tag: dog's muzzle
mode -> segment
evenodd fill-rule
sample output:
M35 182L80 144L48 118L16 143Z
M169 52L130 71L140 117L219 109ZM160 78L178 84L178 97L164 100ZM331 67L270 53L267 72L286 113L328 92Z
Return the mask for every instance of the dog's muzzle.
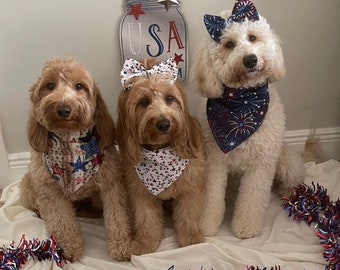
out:
M71 107L69 105L65 104L61 104L56 107L56 109L57 115L62 118L66 118L70 116L72 111Z
M254 68L257 64L258 60L256 55L254 54L250 54L243 57L243 63L245 67L250 68Z
M167 119L164 119L157 121L156 124L157 129L162 132L167 132L169 130L170 126L170 121Z

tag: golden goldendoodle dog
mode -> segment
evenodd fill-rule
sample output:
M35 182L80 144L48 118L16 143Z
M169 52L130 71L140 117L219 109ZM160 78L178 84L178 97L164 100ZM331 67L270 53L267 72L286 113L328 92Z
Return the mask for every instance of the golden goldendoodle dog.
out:
M189 114L186 96L180 84L176 82L177 72L177 66L171 58L154 66L154 59L145 59L141 62L131 59L125 61L121 74L121 78L124 89L120 94L118 104L117 137L121 153L125 180L128 186L128 193L133 215L133 231L132 254L141 254L153 252L159 247L162 238L163 216L162 201L172 199L174 225L179 245L184 246L203 242L204 238L199 228L199 221L205 197L205 156L199 123Z
M30 99L32 104L28 124L28 139L32 149L31 156L31 162L21 184L21 198L24 206L38 212L45 223L48 233L54 234L63 251L66 258L71 261L76 261L83 253L83 242L80 225L76 217L73 202L92 196L95 192L99 192L103 207L103 213L108 251L112 257L118 260L128 259L130 255L130 227L128 221L126 191L121 182L121 166L118 152L114 146L115 134L115 127L112 119L103 100L100 92L90 74L82 65L70 57L65 59L53 58L45 63L40 77L30 90Z
M196 84L196 88L201 95L207 98L204 110L199 118L201 122L207 151L208 174L207 183L207 198L203 212L201 228L206 235L215 235L224 217L226 188L228 184L228 176L237 174L241 178L231 224L231 229L236 236L242 238L254 237L261 233L267 208L271 200L271 189L275 178L279 186L280 194L290 194L293 187L304 180L305 172L301 156L284 145L285 119L284 109L278 93L271 83L280 79L285 75L284 59L278 36L274 34L269 24L257 11L253 3L248 0L237 0L232 11L222 12L222 16L205 15L204 20L207 30L206 36L201 42L195 55L192 70L192 79Z

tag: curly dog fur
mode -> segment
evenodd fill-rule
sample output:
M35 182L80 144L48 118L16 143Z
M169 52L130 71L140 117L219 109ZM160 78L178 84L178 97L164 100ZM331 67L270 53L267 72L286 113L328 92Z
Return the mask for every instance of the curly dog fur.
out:
M185 246L205 241L199 227L199 220L205 197L205 156L199 123L189 114L186 96L179 82L171 84L154 75L146 77L141 77L135 80L132 88L121 92L118 103L117 137L120 149L124 171L124 176L128 186L129 201L132 209L134 223L133 230L132 254L141 254L153 252L158 248L162 238L163 216L162 201L173 199L173 219L178 241L180 246ZM176 181L157 195L150 193L137 174L134 166L141 162L143 148L150 150L161 150L165 148L172 148L181 158L190 159L189 163ZM149 70L154 64L155 59L145 59L140 62ZM160 124L164 122L168 125L164 128Z
M240 176L240 183L230 228L238 238L249 238L259 235L263 227L264 216L271 199L271 189L275 178L279 186L278 190L282 195L304 180L304 167L301 157L283 143L285 128L285 117L283 105L277 92L271 83L282 78L285 73L284 60L278 36L274 34L266 20L261 15L258 21L246 20L232 23L222 31L220 42L216 42L208 33L200 45L195 55L191 76L197 90L202 96L209 98L219 98L223 93L223 85L234 88L247 88L260 86L269 83L268 89L270 100L266 116L262 124L253 135L233 150L224 154L216 143L207 120L206 112L202 110L200 117L207 153L208 172L207 185L207 198L202 217L201 227L206 235L215 235L224 218L226 188L228 184L228 175L236 174ZM256 59L255 65L250 68L245 63L250 56ZM231 11L224 11L220 17L227 18L231 15Z
M104 222L106 233L108 251L112 257L118 260L124 260L130 258L130 230L127 211L126 191L121 182L121 166L117 150L114 145L115 133L114 123L102 98L99 90L89 73L84 66L77 62L73 58L69 57L65 59L54 58L46 62L42 70L41 78L30 88L30 99L32 104L28 124L28 138L32 149L31 160L28 171L24 177L21 186L21 198L24 206L37 211L45 222L48 233L54 234L63 249L65 257L71 261L76 261L83 253L83 243L80 225L77 219L72 202L92 196L95 192L99 192L103 207ZM72 192L58 183L47 169L42 157L50 151L52 144L48 134L52 131L62 138L85 129L93 130L101 153L103 154L102 163L97 172L80 188Z

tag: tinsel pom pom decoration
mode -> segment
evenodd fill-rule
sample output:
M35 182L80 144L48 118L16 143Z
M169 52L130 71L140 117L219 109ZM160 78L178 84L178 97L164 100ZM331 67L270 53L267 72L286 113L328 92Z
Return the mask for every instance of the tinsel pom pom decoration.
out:
M21 268L30 258L37 259L38 261L47 260L54 260L58 266L61 266L63 259L63 251L57 245L56 239L53 234L49 239L40 241L36 238L33 238L33 240L26 240L23 234L19 244L15 247L14 241L7 247L0 247L0 269L13 270L17 270Z
M340 199L334 202L332 202L327 194L327 189L317 184L312 183L312 187L302 184L293 189L293 193L289 198L284 196L282 206L289 216L293 215L293 219L300 222L301 220L305 221L310 226L314 221L316 230L315 234L319 237L320 243L324 248L323 256L329 264L325 268L325 270L340 270Z

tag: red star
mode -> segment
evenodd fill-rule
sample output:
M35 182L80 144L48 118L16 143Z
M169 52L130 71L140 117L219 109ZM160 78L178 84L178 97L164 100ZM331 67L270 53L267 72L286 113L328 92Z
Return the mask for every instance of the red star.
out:
M131 9L129 13L127 14L130 15L134 15L135 19L137 20L139 19L139 15L144 14L145 14L144 11L143 12L141 8L142 4L140 3L135 5L134 4L130 4L130 9Z
M175 52L175 56L174 59L176 63L177 66L179 62L184 62L183 57L182 59L183 54L177 55Z
M61 168L58 164L53 165L55 166L51 166L53 171L53 175L57 175L62 176L65 170L66 169Z
M97 165L102 163L103 159L103 154L98 154L94 157L92 161L93 167L97 166Z

